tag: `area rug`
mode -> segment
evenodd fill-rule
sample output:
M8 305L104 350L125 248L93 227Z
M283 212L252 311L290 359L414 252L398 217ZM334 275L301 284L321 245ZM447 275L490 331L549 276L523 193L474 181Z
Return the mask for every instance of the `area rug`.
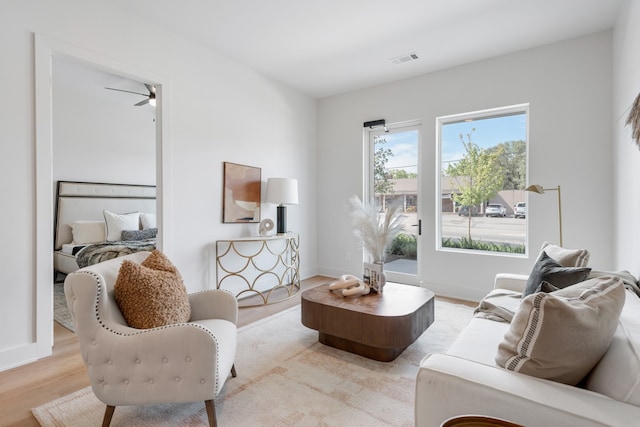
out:
M64 293L64 285L63 281L58 283L54 283L54 320L69 330L74 331L74 326L70 311L69 311Z
M223 390L215 400L219 426L414 426L414 388L419 363L426 354L444 352L472 317L472 308L440 301L435 302L435 321L424 334L395 360L387 363L375 361L319 344L317 332L303 326L300 321L300 307L296 306L240 329L236 365L238 376L227 380ZM182 426L207 425L206 411L202 402L117 408L111 426ZM86 388L33 409L33 414L42 426L77 426L100 425L106 407L95 398L90 388Z

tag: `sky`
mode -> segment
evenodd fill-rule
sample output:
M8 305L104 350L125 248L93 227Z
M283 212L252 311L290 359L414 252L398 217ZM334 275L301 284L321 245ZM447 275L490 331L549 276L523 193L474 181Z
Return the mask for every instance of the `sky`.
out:
M488 148L507 141L526 140L526 114L522 114L490 118L468 122L462 122L446 124L442 126L442 145L441 152L442 162L448 162L462 158L465 152L464 146L460 140L460 133L464 136L465 143L468 141L467 134L471 133L471 141L483 148ZM475 132L471 130L475 128Z
M441 154L443 162L448 162L462 158L465 152L464 147L460 140L459 134L463 134L467 142L466 136L473 129L471 140L483 148L488 148L503 142L515 140L526 140L526 113L508 116L496 117L470 122L463 122L444 124L442 130L442 145ZM388 159L387 168L392 169L403 169L409 172L417 172L418 133L417 129L404 132L386 133L380 136L387 141L383 146L392 150L393 156ZM435 144L435 136L429 137L423 135L423 145Z

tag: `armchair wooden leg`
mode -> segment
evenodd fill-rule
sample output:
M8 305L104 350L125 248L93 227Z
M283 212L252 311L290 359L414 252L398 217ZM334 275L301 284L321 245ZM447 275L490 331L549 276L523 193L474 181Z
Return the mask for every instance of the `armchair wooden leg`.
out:
M115 406L107 405L106 408L104 416L103 421L102 427L109 427L115 408Z
M234 379L237 375L236 373L235 364L233 364L231 370L231 374L233 378L234 376Z
M215 409L215 405L213 400L206 400L205 403L206 408L210 427L217 427L216 414Z

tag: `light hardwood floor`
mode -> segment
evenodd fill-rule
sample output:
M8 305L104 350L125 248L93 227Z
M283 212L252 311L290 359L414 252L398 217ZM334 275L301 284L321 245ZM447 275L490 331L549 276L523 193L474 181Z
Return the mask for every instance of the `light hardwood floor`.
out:
M54 322L54 344L52 356L47 357L32 363L9 370L0 373L0 426L40 426L31 413L30 409L88 386L89 380L79 352L79 344L74 333ZM300 293L285 301L265 306L239 309L238 327L243 326L300 303ZM301 291L320 285L332 282L331 278L317 276L301 282ZM437 297L441 299L474 306L474 303Z

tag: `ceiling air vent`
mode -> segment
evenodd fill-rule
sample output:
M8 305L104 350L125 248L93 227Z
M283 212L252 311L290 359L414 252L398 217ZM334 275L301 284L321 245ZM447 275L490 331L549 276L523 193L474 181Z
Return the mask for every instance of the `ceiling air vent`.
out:
M395 64L401 64L417 60L419 59L418 55L414 52L407 54L396 57L391 59L391 62Z

